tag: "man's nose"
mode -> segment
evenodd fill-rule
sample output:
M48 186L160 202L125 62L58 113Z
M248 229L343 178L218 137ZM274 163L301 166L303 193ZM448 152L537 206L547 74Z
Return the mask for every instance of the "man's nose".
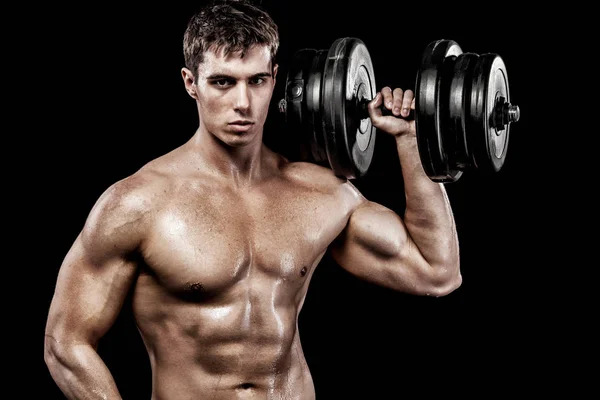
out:
M239 84L236 89L235 96L235 109L245 113L250 107L250 92L248 86L245 84Z

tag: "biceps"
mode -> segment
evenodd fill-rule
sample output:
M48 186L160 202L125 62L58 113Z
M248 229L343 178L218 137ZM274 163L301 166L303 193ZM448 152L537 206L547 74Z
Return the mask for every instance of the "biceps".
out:
M343 243L342 247L348 252L360 252L383 260L391 258L396 258L404 253L408 244L408 235L404 224L400 217L392 210L376 203L371 203L358 209L354 212L350 219L343 238Z
M352 222L332 248L332 256L341 267L357 277L392 289L411 293L415 292L424 275L427 265L412 244L399 217L391 211L380 210L381 212L369 215L368 220L362 218L368 215L362 215L359 220Z
M363 270L372 270L374 265L381 265L392 261L396 261L404 255L407 242L407 233L399 216L391 210L375 203L370 203L356 210L351 216L345 229L332 247L332 254L340 265L354 274L363 275Z
M103 336L114 322L119 312L136 275L136 267L132 262L121 257L116 257L98 262L91 262L79 242L76 242L65 258L60 269L49 313L47 329L54 337L61 337L65 339L94 343Z

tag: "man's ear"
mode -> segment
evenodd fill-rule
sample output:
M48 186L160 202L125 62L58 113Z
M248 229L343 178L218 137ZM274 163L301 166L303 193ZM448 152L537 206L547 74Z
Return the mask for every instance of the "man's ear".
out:
M189 69L184 67L181 70L182 77L184 82L185 88L188 93L192 98L197 99L196 87L193 73Z
M273 68L273 80L276 81L276 78L278 70L278 64L275 64Z

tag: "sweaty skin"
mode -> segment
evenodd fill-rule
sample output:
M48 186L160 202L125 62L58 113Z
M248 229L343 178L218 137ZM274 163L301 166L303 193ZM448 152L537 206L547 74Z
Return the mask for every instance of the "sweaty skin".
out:
M313 272L328 249L341 266L357 276L391 288L415 294L444 295L459 287L458 253L453 220L442 185L431 182L419 166L414 138L397 137L407 187L406 222L388 208L366 200L349 181L334 176L332 170L308 163L289 161L262 145L262 130L275 80L268 52L259 45L243 57L209 51L196 80L185 68L182 74L189 94L197 101L201 124L193 137L181 146L147 164L135 173L110 186L96 202L60 269L46 329L46 361L54 379L69 399L121 399L115 382L96 351L98 342L113 324L131 289L133 315L148 352L152 369L152 400L224 399L315 400L314 385L301 346L297 322ZM369 107L374 121L384 127L392 122L374 111L384 100L380 94Z

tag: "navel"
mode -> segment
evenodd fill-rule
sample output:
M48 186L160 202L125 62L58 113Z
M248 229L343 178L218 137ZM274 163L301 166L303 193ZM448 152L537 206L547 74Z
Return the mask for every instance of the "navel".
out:
M193 283L190 283L188 286L188 292L191 293L201 293L203 290L203 286L201 283L197 282Z
M303 278L306 275L307 271L307 267L305 266L304 265L300 272L300 274Z
M190 282L184 286L183 294L181 295L190 301L198 301L203 299L207 294L205 289L203 285L199 282Z

